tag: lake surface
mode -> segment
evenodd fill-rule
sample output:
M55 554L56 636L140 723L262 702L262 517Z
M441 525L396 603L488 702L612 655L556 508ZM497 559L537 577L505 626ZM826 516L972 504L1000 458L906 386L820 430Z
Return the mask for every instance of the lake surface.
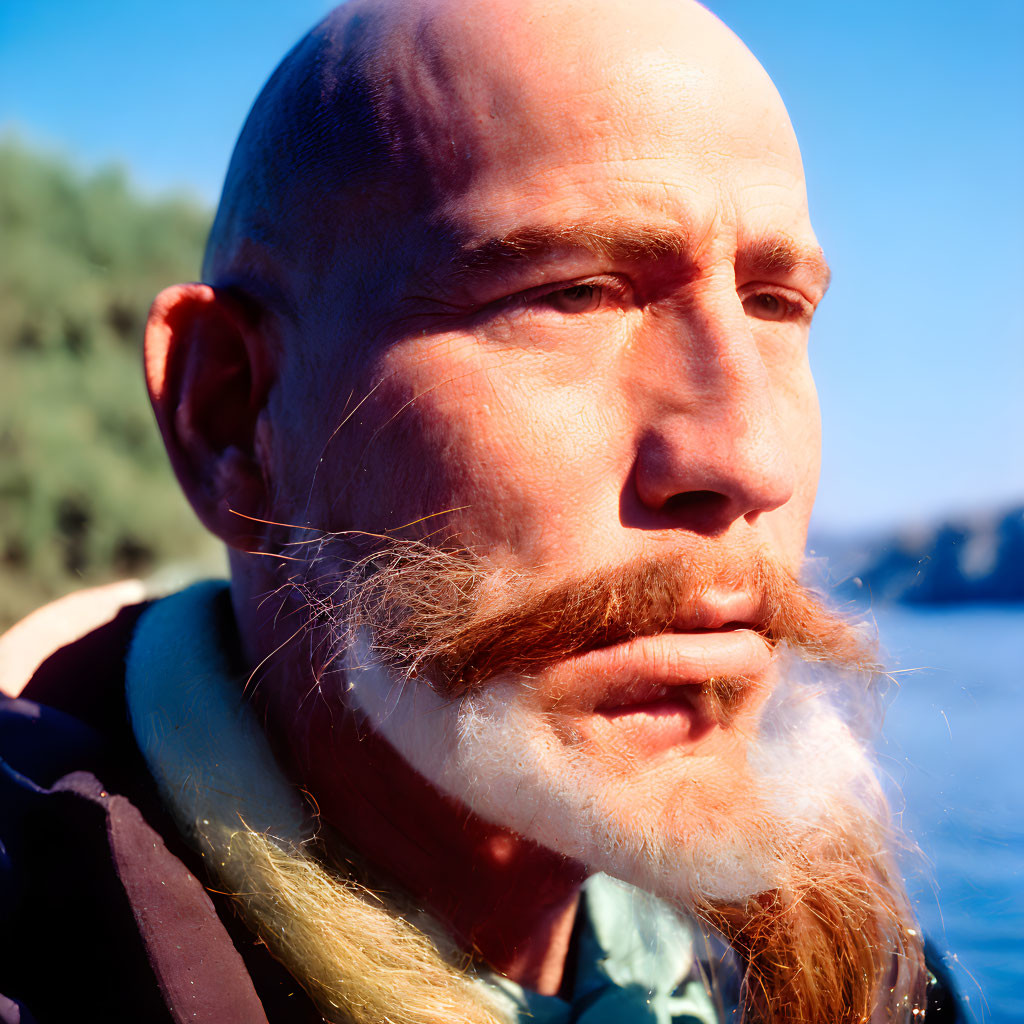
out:
M911 888L924 930L950 962L974 1020L988 1024L1024 1023L1024 607L985 607L922 611L892 607L875 609L880 635L900 685L887 714L884 740L880 745L882 767L902 793L903 824L926 857L917 863Z

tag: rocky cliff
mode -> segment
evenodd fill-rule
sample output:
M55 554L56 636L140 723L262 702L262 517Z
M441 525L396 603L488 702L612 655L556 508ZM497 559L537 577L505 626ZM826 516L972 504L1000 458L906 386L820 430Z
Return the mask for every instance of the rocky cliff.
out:
M943 604L985 602L1024 602L1024 504L1008 509L983 512L855 540L818 539L811 547L829 559L829 574L842 598L883 602L894 601L912 604Z

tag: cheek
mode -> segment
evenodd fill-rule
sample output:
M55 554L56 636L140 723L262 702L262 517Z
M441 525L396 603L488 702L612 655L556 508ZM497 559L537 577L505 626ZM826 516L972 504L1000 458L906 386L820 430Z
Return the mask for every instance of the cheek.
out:
M782 507L769 514L774 537L790 568L796 571L803 559L807 531L817 491L821 460L821 431L820 412L815 385L806 359L791 366L774 389L776 405L795 472L796 485L792 498Z
M759 339L759 349L768 377L774 406L779 426L792 461L798 483L798 492L815 491L820 455L820 414L816 389L809 361L806 335L781 334L777 337L766 331Z
M799 388L794 400L794 449L804 499L812 503L817 489L821 458L821 423L820 410L816 388L809 366L805 363L799 376Z
M793 486L790 496L782 505L757 515L757 530L767 538L773 551L791 571L797 572L803 560L808 527L817 489L820 461L820 419L816 390L807 355L806 333L784 324L779 330L769 323L754 334L770 397L770 410L764 405L741 410L751 437L766 432L765 453L778 452L780 467L784 466Z
M456 531L478 545L522 551L560 529L563 518L595 487L615 479L607 438L625 433L613 423L615 403L595 394L596 385L580 381L580 373L564 374L559 382L551 359L522 353L494 352L455 339L430 345L396 346L379 362L377 377L381 382L361 411L359 428L349 433L344 447L361 461L357 486L345 502L352 527L367 529L393 529L429 516L413 533L437 537L437 531Z

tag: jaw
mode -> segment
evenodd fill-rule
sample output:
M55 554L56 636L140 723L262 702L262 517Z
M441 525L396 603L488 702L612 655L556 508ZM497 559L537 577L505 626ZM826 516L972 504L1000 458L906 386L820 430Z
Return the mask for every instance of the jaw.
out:
M782 797L768 797L765 776L788 794L795 788L792 778L780 783L779 750L768 747L754 759L758 772L751 771L747 737L736 731L719 729L716 743L668 744L660 751L637 756L552 714L531 708L531 684L511 679L496 682L458 703L443 698L423 682L401 681L372 659L367 645L358 643L349 655L347 701L419 774L484 820L509 829L557 853L640 886L686 907L708 897L731 902L774 887L785 869L777 857L786 817ZM856 744L844 729L830 719L830 731L816 725L837 760L836 748L850 750L847 774L864 767L852 751ZM802 813L809 811L806 797L798 806ZM790 765L802 776L806 766ZM829 779L830 786L847 780Z
M427 683L399 676L375 661L365 635L346 654L347 704L420 775L479 820L502 828L507 834L641 887L722 931L747 963L750 990L770 992L773 1008L762 1015L766 1021L789 1020L789 1008L799 1005L806 1019L851 1019L844 998L870 1008L891 961L906 965L905 987L917 985L918 942L886 850L890 837L887 809L863 746L843 723L831 700L836 682L822 667L782 665L778 684L759 712L750 738L710 752L682 744L670 744L652 756L639 756L585 736L555 709L539 710L536 681L505 676L485 685L457 703L440 697ZM820 984L808 964L825 955L836 957ZM812 979L793 996L787 977L805 974ZM770 967L781 962L790 965L781 974Z

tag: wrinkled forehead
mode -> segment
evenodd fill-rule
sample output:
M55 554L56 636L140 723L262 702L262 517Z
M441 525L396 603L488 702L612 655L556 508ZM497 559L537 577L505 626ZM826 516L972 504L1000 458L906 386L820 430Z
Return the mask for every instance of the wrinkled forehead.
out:
M770 80L740 41L702 7L678 2L578 4L477 3L462 1L411 9L394 19L365 68L374 83L374 117L388 142L390 170L405 169L431 188L428 198L441 202L474 188L500 189L503 178L523 186L573 164L677 160L692 170L724 178L753 160L768 172L801 180L799 155L784 108Z

